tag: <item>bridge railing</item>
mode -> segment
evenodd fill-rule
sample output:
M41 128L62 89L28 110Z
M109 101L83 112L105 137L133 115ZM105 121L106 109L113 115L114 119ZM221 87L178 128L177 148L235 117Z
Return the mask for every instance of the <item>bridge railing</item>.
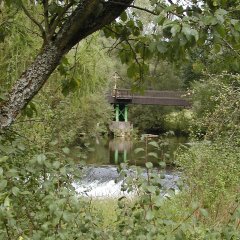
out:
M117 99L132 99L133 95L131 91L132 90L124 89L113 89L112 94L113 97Z
M147 90L142 93L131 93L133 92L129 89L113 89L112 92L111 96L117 99L131 99L135 97L149 97L156 98L154 97L167 98L188 98L187 94L183 91L161 91L151 90Z
M181 98L185 93L181 91L160 91L148 90L142 95L145 96L154 97L169 98Z

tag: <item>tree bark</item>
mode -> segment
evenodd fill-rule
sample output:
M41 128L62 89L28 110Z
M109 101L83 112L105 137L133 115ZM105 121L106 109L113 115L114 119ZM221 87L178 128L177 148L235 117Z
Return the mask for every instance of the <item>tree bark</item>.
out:
M67 53L74 45L91 34L109 24L121 14L134 0L115 0L114 3L97 0L83 0L68 18L63 25L57 34L47 43L46 42L41 51L37 56L34 61L15 83L8 96L7 100L1 103L0 108L0 129L4 129L10 126L14 121L20 112L38 92L58 65L63 55ZM96 12L99 6L101 3L101 12ZM115 3L119 2L124 5L119 5Z
M34 61L16 82L12 89L11 93L9 95L7 100L1 104L0 111L0 127L3 128L10 126L13 121L14 121L18 114L27 104L38 92L42 87L55 68L57 67L62 56L61 52L58 51L57 47L53 44L48 44L43 50L36 58Z

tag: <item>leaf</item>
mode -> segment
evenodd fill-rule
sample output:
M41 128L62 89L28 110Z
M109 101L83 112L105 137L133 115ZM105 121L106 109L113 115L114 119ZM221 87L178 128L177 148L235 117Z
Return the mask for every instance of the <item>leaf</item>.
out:
M17 147L19 147L17 148L23 151L26 149L24 145L20 143L20 145L19 143Z
M7 180L4 179L0 181L0 190L4 190L2 189L6 188L7 184Z
M166 153L164 154L165 158L170 159L170 154Z
M153 194L154 193L156 192L156 187L154 186L147 186L147 188L146 188L148 192Z
M154 202L157 207L161 207L164 203L164 198L161 196L157 196L154 200Z
M60 6L54 2L50 4L48 8L50 14L53 15L57 13L60 14L63 9L64 8Z
M200 208L199 210L202 216L206 217L207 219L208 215L208 211L206 209Z
M9 208L10 206L10 200L8 196L7 196L4 201L4 207Z
M193 202L191 205L192 208L196 210L198 207L199 209L199 203L197 202Z
M166 53L168 49L167 47L167 43L165 42L159 42L157 45L157 50L161 53Z
M160 162L159 163L159 164L161 168L165 168L166 167L166 163L162 161Z
M54 140L49 143L51 146L54 146L58 144L58 140Z
M153 219L154 218L154 214L152 210L148 210L146 214L146 220L148 220L148 221Z
M0 163L7 161L9 158L8 156L2 156L4 157L0 157Z
M18 195L20 191L19 188L15 187L12 188L12 192L16 197Z
M61 169L60 167L60 172L62 175L66 175L66 169L67 168L63 167Z
M38 164L42 164L46 159L46 156L44 154L41 154L37 155L37 160Z
M144 148L136 148L134 151L135 154L138 154L140 152L144 152L145 151Z
M0 93L0 100L7 100L7 96L3 93ZM1 32L0 34L0 42L1 40Z
M57 169L60 167L61 163L59 161L55 161L53 164L53 166L56 170Z
M177 33L179 33L181 29L180 25L176 24L174 24L171 29L172 36L175 37Z
M120 18L124 23L127 19L127 14L125 10L120 16Z
M77 83L76 79L72 78L68 79L64 79L62 82L62 94L66 97L70 92L74 92L78 87L78 83Z
M66 147L62 148L62 149L65 154L69 154L70 153L70 149L67 147Z
M18 172L17 169L11 168L13 169L10 169L8 170L6 175L8 176L6 177L17 177L18 176Z
M209 15L210 16L205 16L203 19L204 24L207 25L216 25L218 22L216 17Z
M145 164L148 169L149 169L153 168L153 164L150 162L148 162Z
M157 148L159 147L158 143L156 141L152 141L148 143L148 144Z
M70 222L71 221L73 217L70 213L66 212L63 213L63 218L66 222Z
M151 156L158 159L158 154L154 152L150 152L149 154L148 152L148 156Z
M127 74L129 78L132 78L137 74L138 70L138 66L134 63L133 63L128 67L127 72Z
M188 40L191 40L192 35L194 37L196 41L199 39L199 34L197 30L193 29L188 25L185 24L183 27L182 31L185 35Z

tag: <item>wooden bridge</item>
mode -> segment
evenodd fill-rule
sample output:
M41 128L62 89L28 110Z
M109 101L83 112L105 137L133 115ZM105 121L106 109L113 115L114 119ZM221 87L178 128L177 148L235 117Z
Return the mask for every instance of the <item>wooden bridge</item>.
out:
M111 94L108 94L107 99L108 97L108 102L112 104L130 104L151 105L172 106L177 106L190 107L191 105L190 100L186 92L178 91L164 91L146 90L143 94L137 93L132 93L131 90L127 89L114 89Z

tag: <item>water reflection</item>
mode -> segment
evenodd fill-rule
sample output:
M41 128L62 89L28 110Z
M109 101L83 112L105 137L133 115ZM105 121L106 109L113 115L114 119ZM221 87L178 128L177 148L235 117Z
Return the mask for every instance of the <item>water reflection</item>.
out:
M130 162L130 164L139 165L145 164L142 157L138 155L138 156L134 153L134 149L139 148L145 148L145 143L140 141L130 139L118 138L112 139L99 139L99 142L93 141L90 145L94 150L88 154L87 160L87 164L102 165L117 165L124 162ZM168 143L164 147L165 149L158 150L160 159L165 151L170 155L170 158L173 158L174 152L179 145L187 142L187 137L169 137L164 140ZM155 150L153 146L149 146L149 151ZM157 159L151 159L151 161L157 162Z
M116 164L116 165L123 162L127 162L129 153L132 151L133 143L132 141L127 139L121 138L115 138L109 141L109 149L110 157L109 159L111 164Z

